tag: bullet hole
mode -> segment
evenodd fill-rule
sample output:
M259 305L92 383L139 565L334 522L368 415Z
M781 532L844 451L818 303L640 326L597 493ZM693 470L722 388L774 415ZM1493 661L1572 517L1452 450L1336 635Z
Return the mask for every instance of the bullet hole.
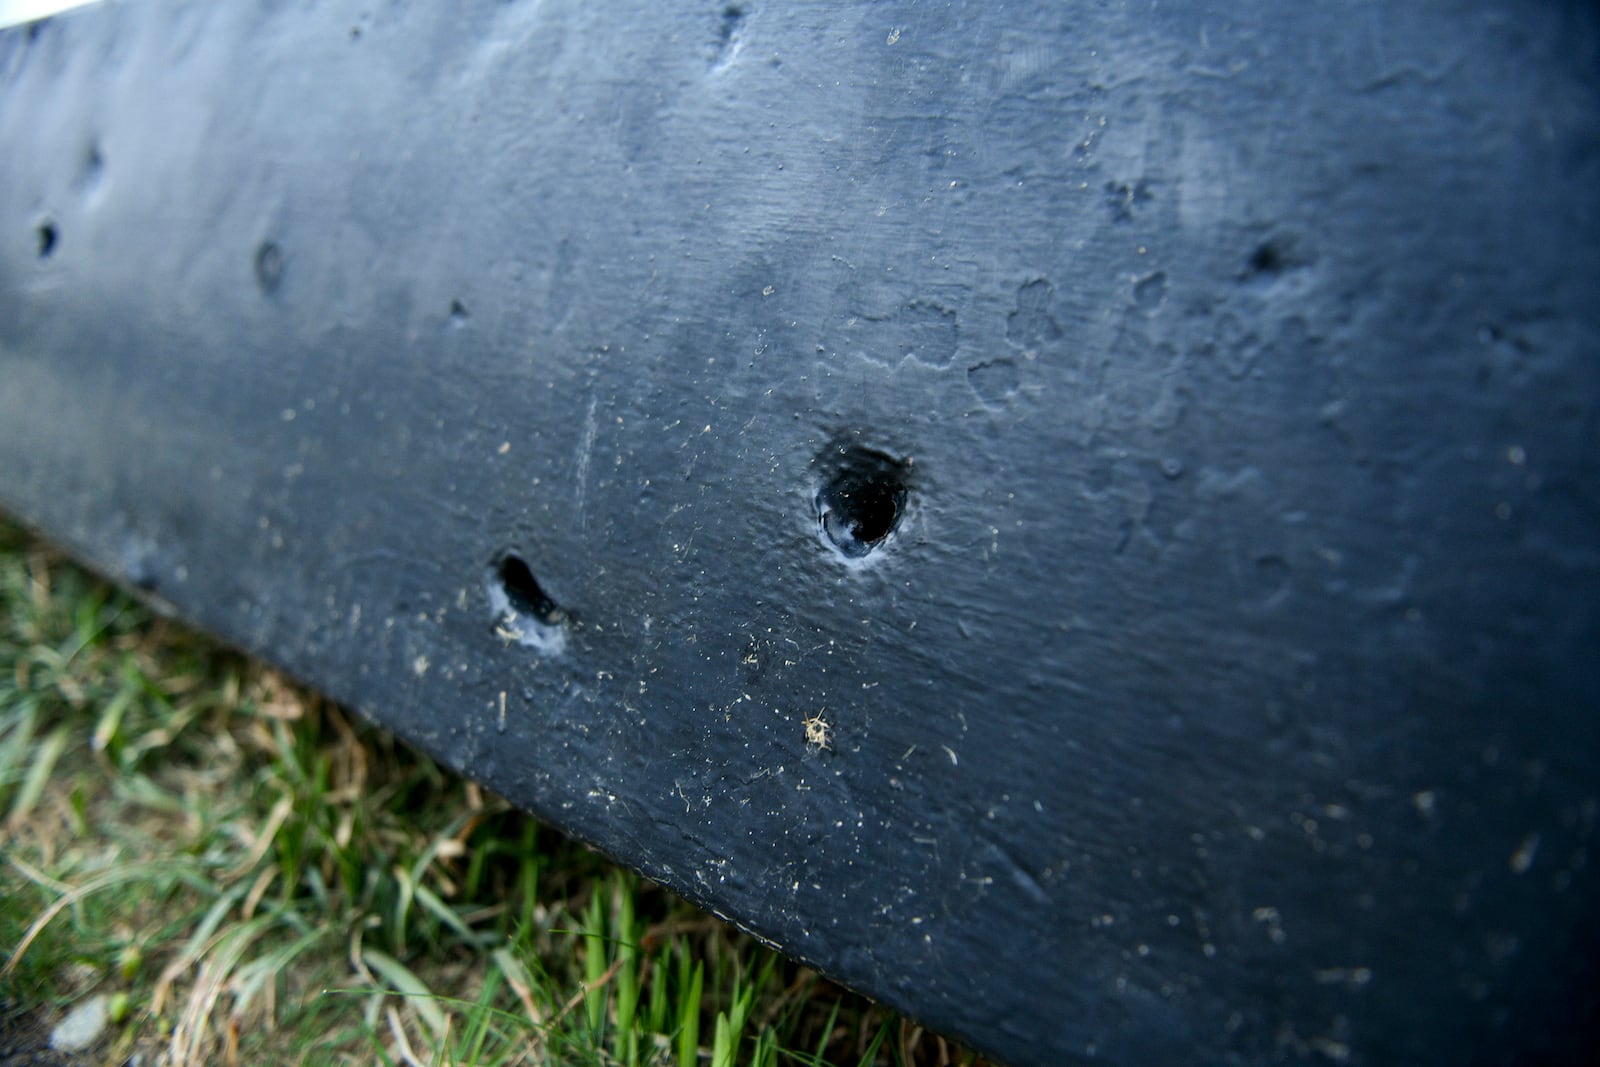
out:
M878 451L855 445L839 444L830 446L819 459L825 478L815 497L817 522L824 540L848 560L862 559L882 546L896 530L904 514L908 495L909 464Z
M727 4L721 14L721 23L719 29L719 44L725 48L732 43L739 30L745 15L744 9L739 4Z
M565 648L568 626L573 622L571 614L564 609L543 589L526 561L519 555L507 552L494 564L489 576L487 593L493 617L492 632L505 643L523 645L551 655L560 654Z
M728 4L722 9L717 27L716 38L711 51L711 60L713 68L723 67L731 61L739 47L742 24L746 16L746 10L738 4Z
M59 236L57 228L53 222L46 220L38 225L36 231L38 258L42 260L51 257L57 245Z
M509 605L518 615L536 620L547 625L557 625L564 621L565 614L545 592L536 579L527 563L519 556L510 553L501 560L498 569L499 579Z
M1307 250L1291 235L1280 234L1263 241L1251 252L1239 277L1241 281L1248 283L1269 283L1299 269L1309 266L1312 260Z
M275 242L265 241L258 247L254 260L254 272L258 285L263 292L269 294L275 292L280 285L284 269L284 256L280 247Z
M1273 242L1266 242L1256 248L1248 261L1246 272L1247 276L1251 276L1263 274L1274 275L1282 272L1285 267L1284 252Z

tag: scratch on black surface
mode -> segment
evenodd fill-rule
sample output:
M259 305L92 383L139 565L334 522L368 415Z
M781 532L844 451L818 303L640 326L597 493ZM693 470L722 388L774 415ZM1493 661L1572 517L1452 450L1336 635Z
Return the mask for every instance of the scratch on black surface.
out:
M585 416L583 431L578 444L575 463L575 484L576 504L580 530L587 530L586 502L589 465L595 442L597 431L596 410L597 398L591 397Z

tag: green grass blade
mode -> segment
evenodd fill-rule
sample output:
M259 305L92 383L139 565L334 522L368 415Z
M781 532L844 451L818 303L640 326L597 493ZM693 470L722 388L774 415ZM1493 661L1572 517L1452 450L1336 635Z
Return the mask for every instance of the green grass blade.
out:
M867 1047L858 1063L858 1067L872 1067L876 1060L878 1051L884 1041L888 1035L892 1024L887 1018L881 1025Z
M712 1067L733 1067L734 1056L736 1049L736 1038L727 1014L719 1011L715 1019L711 1063Z
M604 908L600 892L596 891L591 897L586 913L584 927L584 1000L589 1031L597 1040L602 1032L606 1002L606 992L602 984L607 970Z
M812 1064L826 1064L825 1056L828 1045L832 1038L840 1010L840 1002L836 1000L833 1004L826 1024L822 1029L818 1044L812 1058Z
M391 991L406 998L408 1006L416 1012L438 1042L443 1042L447 1034L447 1016L440 1008L432 991L409 969L393 957L374 949L363 950L362 958L368 967L391 986Z
M697 960L694 964L686 989L680 991L677 1050L679 1067L695 1067L698 1060L700 1020L700 1008L704 985L704 962Z
M612 891L616 904L612 932L616 948L617 970L613 983L615 1003L615 1038L613 1044L614 1057L625 1067L637 1067L639 1060L639 1039L637 1011L640 994L639 950L632 888L621 878L612 878Z
M59 759L71 740L71 726L64 724L52 731L34 751L31 764L6 819L8 823L15 824L26 818L42 795Z
M464 944L471 945L481 941L480 935L473 931L461 916L440 897L424 884L416 884L414 891L415 900L423 909L457 934Z

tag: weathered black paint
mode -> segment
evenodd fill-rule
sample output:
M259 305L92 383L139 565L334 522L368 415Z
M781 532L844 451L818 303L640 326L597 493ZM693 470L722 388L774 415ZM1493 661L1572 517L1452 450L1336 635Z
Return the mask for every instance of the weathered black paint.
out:
M1581 1059L1594 1020L1600 679L1600 32L1592 3L1194 4L334 3L313 8L147 1L90 10L0 41L0 500L97 564L326 689L511 798L831 973L1017 1064L1265 1062L1320 1056L1357 1064ZM824 499L838 448L884 457L904 479L894 533L853 555L830 536Z

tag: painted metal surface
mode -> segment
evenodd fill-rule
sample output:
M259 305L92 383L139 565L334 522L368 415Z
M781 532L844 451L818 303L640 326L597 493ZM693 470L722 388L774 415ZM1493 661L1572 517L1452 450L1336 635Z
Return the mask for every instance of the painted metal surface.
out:
M1600 617L1600 34L1594 5L1490 1L1424 5L545 3L246 5L150 1L88 10L0 35L0 502L107 571L326 690L533 811L843 980L1014 1063L1579 1062L1595 1017Z

